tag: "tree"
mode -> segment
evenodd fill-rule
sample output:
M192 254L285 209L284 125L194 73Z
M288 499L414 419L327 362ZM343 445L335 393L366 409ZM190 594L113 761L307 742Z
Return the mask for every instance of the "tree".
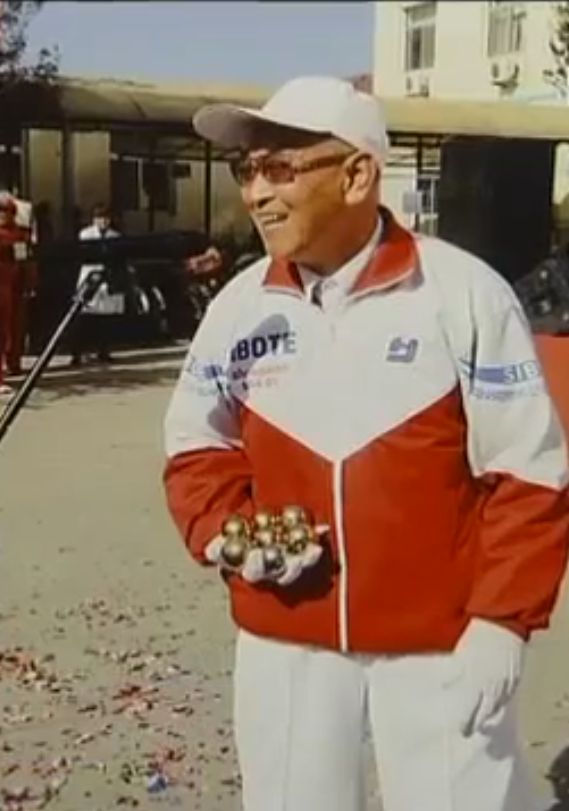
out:
M569 100L569 1L554 3L554 31L549 42L549 47L553 56L555 68L543 70L543 79L555 88L563 100Z
M5 88L21 81L49 81L57 76L59 63L59 53L57 49L42 48L34 61L30 63L27 58L27 28L32 18L43 6L45 0L0 0L0 84Z

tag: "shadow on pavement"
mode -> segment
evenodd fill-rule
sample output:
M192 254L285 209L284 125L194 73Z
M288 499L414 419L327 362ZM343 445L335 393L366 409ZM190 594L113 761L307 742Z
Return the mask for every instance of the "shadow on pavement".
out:
M71 396L83 396L98 392L117 392L135 388L159 385L168 383L173 385L178 376L179 370L173 367L163 368L138 369L106 367L99 369L92 368L75 374L73 378L54 378L41 380L35 391L49 394L49 401ZM26 407L41 407L42 403L38 401L33 402L33 394Z
M66 359L65 363L57 362L43 371L24 407L31 409L40 409L55 400L75 396L83 396L99 392L117 392L150 386L168 385L173 386L178 377L186 351L185 347L172 347L137 351L122 354L116 353L114 363L107 365L92 361L79 368L71 368ZM21 386L25 378L21 377L8 381L16 390ZM0 413L8 403L8 398L0 400Z

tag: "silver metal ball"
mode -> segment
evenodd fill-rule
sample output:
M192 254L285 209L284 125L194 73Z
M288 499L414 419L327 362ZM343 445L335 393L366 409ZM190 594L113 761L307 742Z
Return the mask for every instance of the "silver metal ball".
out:
M284 570L286 565L285 556L283 549L276 545L271 545L263 548L263 563L265 571L268 574L276 575L280 573Z

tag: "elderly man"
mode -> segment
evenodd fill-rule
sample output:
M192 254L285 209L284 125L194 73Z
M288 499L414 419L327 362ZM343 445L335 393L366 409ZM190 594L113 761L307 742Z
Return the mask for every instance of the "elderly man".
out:
M268 254L231 281L212 303L192 344L166 417L167 464L165 482L170 510L190 552L200 563L221 566L238 632L235 674L235 721L245 811L359 811L366 806L361 776L363 729L370 723L385 811L535 811L516 740L514 696L529 635L547 625L567 559L567 453L521 309L509 286L482 261L442 241L409 234L380 203L379 183L388 145L384 121L378 100L337 79L310 76L286 83L260 111L221 105L202 108L194 122L203 137L238 154L232 170ZM278 508L287 503L304 505L326 534L297 554L288 554L277 571L264 567L262 552L253 547L239 570L225 568L218 528L230 513L249 516L260 507Z

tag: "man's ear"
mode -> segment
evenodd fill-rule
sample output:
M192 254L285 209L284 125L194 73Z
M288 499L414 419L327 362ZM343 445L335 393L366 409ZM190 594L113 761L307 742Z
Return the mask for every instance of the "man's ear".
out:
M346 202L351 205L360 203L367 198L371 190L378 187L380 172L379 168L375 160L371 156L364 153L357 153L348 158L345 164L344 187L343 189Z

